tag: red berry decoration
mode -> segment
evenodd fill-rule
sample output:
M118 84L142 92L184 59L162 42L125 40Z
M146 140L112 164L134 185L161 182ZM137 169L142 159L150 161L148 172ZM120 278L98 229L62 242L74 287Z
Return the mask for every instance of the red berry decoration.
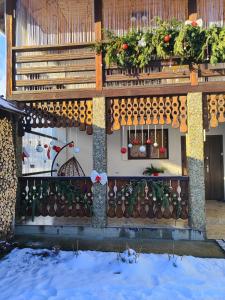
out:
M69 145L69 148L73 148L74 146L73 142L72 144L71 142Z
M125 43L122 45L122 49L125 50L127 50L129 46L127 45L129 44Z
M44 144L44 148L48 148L48 145L46 144Z
M127 149L124 147L121 148L121 153L124 154L127 152Z
M61 147L54 145L53 148L54 151L58 153L60 152L61 148Z
M159 152L161 153L159 154L164 154L166 152L166 148L164 147L160 147Z
M166 35L164 38L164 42L166 43L170 43L169 42L171 38L171 35Z
M147 139L146 143L148 144L152 144L152 140L151 139Z
M192 21L191 25L194 27L197 27L198 25L199 24L195 21Z

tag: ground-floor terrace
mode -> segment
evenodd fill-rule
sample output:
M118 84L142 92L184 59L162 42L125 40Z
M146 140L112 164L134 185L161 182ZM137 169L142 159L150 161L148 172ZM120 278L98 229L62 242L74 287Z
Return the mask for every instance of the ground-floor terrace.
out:
M86 236L90 238L151 238L184 239L225 238L225 208L224 195L225 183L223 151L225 144L225 126L223 117L224 111L224 96L208 96L207 105L208 112L206 118L203 98L201 92L185 96L114 99L96 98L87 101L37 102L26 104L28 116L23 119L24 135L20 143L22 158L21 176L19 176L19 185L16 212L16 234L21 235L28 234L44 236L64 235L80 238Z

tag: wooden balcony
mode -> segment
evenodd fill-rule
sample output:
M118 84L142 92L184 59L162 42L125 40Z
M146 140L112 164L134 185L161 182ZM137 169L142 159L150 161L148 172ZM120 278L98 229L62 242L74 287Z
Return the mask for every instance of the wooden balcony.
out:
M188 216L188 177L108 177L108 196L106 200L108 204L107 214L109 222L115 225L131 223L141 226L149 226L165 220L165 224L170 224L167 222L187 220ZM90 224L92 213L92 184L89 177L22 177L19 179L20 185L20 196L17 203L17 223L39 225L42 220L46 224L45 218L56 224L73 225ZM159 184L164 188L168 188L168 192L163 195L156 192L154 183Z
M12 56L13 62L15 62L12 75L12 92L8 99L17 100L42 100L51 99L82 98L92 97L96 95L111 96L166 94L171 94L171 92L178 94L186 93L189 91L220 92L225 90L223 83L225 82L225 64L212 65L208 64L198 66L196 70L190 71L189 66L185 65L180 65L176 58L172 61L152 61L148 67L141 69L122 69L114 65L109 67L104 66L104 58L100 55L96 55L93 49L93 43L83 43L81 44L70 44L53 46L17 47L12 48Z

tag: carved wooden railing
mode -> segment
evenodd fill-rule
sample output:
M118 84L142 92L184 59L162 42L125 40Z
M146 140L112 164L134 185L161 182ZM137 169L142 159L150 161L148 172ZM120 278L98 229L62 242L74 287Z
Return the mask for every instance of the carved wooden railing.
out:
M95 74L95 53L92 48L92 43L84 43L82 44L72 44L49 46L38 46L12 47L14 66L13 87L13 91L20 91L24 92L29 91L63 90L70 89L95 88L96 77Z
M19 179L20 185L20 196L17 205L17 217L32 217L32 218L40 216L63 217L91 217L92 213L92 184L89 177L22 177Z
M130 218L130 217L137 218L142 218L159 219L163 218L168 219L172 218L175 219L188 219L188 177L110 177L108 181L108 217L113 218L123 218L121 217ZM163 193L159 192L163 190Z

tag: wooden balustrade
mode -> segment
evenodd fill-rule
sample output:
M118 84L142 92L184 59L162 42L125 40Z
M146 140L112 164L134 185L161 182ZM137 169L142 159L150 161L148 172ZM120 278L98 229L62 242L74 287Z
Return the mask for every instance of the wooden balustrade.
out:
M19 218L24 217L32 217L32 220L36 216L66 217L91 217L92 213L92 184L89 177L22 177L19 179L20 185L20 198L17 204L17 214Z
M123 217L128 218L132 217L135 218L151 218L159 219L163 218L168 219L172 218L175 219L188 219L188 177L114 177L110 177L108 181L108 211L107 213L109 218L121 218Z
M73 44L49 46L17 47L13 47L13 59L15 63L14 74L14 91L27 92L31 91L62 90L72 89L95 88L96 84L95 65L95 53L92 48L93 44L89 43L85 43L81 44Z

